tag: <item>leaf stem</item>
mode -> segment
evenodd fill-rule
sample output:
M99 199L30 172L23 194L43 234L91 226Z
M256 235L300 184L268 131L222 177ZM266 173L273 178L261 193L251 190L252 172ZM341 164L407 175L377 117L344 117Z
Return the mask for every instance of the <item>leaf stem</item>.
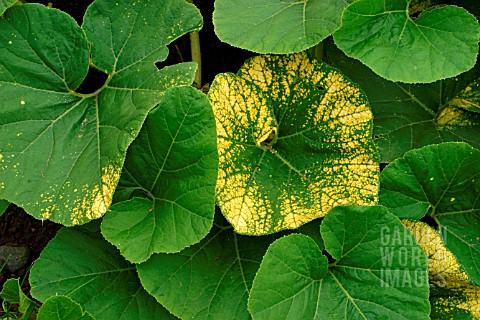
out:
M197 62L198 67L196 71L193 85L199 90L202 86L202 76L201 55L200 40L198 32L191 32L190 35L191 53L192 61ZM193 0L187 0L188 3L192 3L193 5Z

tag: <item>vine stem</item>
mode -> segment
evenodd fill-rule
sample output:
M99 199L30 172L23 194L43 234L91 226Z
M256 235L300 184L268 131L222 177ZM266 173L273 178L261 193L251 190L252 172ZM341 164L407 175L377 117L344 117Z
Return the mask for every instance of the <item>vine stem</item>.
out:
M190 35L191 53L192 61L197 62L198 67L195 74L194 82L194 86L199 90L202 86L202 74L201 57L200 42L199 33L197 32L191 32ZM192 3L193 5L193 0L187 0L188 3Z

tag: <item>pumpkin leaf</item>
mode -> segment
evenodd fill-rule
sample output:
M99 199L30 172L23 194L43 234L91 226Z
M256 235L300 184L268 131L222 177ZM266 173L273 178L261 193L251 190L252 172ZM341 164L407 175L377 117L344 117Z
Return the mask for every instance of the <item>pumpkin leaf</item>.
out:
M476 18L463 8L455 6L446 6L432 7L424 11L415 19L410 18L408 8L410 0L358 0L348 6L343 13L341 27L333 34L336 45L349 56L358 59L380 76L392 81L398 81L408 83L427 83L456 76L472 68L475 64L479 48L480 26Z
M378 156L371 136L372 124L372 115L365 96L358 88L338 71L303 54L284 56L259 56L247 61L237 74L219 74L212 84L209 94L217 124L219 159L219 172L217 184L217 202L223 213L238 233L256 235L268 234L286 229L293 229L307 222L325 215L333 206L351 204L371 205L376 203L378 188Z
M66 13L36 4L28 4L12 7L0 19L0 49L2 56L0 63L0 147L0 197L19 205L36 218L47 219L67 225L82 224L102 216L108 209L121 172L127 148L137 135L148 112L156 105L167 88L193 82L194 64L182 64L158 71L154 62L165 60L168 52L166 45L183 34L200 28L202 21L199 11L192 5L180 0L155 1L111 0L96 0L88 9L81 29ZM105 84L94 93L84 94L75 92L88 73L90 46L92 65L108 74ZM179 21L171 17L189 18Z
M173 314L183 319L252 319L247 309L247 301L252 283L263 256L268 247L280 234L257 237L249 237L236 234L228 223L219 213L211 231L201 242L178 253L172 254L156 254L144 263L137 265L138 274L145 289L152 295ZM316 239L318 246L323 247L319 233L319 221L317 220L303 226L295 231L311 235Z
M81 306L68 297L64 296L52 296L44 302L37 315L37 320L96 320L87 312L83 312Z
M476 88L475 82L480 76L480 64L470 71L457 77L438 81L430 84L420 84L414 85L388 81L378 76L365 66L357 61L347 57L330 41L325 41L323 59L339 69L365 90L374 115L374 135L381 157L381 162L389 163L411 149L420 148L427 145L450 141L464 141L480 149L480 141L478 137L480 133L480 116L476 113L449 104L456 99L464 99L461 92L469 87Z
M403 157L396 160L390 164L383 170L381 175L380 204L399 217L414 220L418 220L427 214L436 221L447 239L445 245L456 257L474 283L480 284L480 164L478 160L480 156L480 151L464 143L445 143L443 144L427 146L420 149L407 152Z
M59 230L55 238L51 240L31 269L30 277L31 291L32 296L42 302L53 296L62 295L70 298L97 319L171 319L171 315L149 295L142 287L135 271L135 266L126 261L120 255L117 249L104 240L96 226L91 223L79 228L63 228Z
M427 259L409 231L405 229L398 219L384 208L379 206L365 207L334 207L321 223L321 234L324 240L326 251L336 260L328 266L328 259L310 237L302 235L291 235L278 239L268 248L253 283L249 299L249 309L255 319L428 319L430 309L428 301Z
M237 47L260 53L290 53L299 52L315 45L334 32L340 25L341 16L344 9L351 0L315 0L293 1L247 0L240 1L228 0L216 0L213 18L216 33L220 40Z
M431 311L431 319L476 319L480 318L480 287L472 283L464 269L454 254L446 247L443 235L426 224L418 221L414 222L405 220L403 224L412 232L428 258L428 270L431 287L430 293Z
M130 147L118 188L121 194L131 194L137 191L146 192L149 199L137 198L114 205L104 218L102 224L102 233L108 241L117 246L122 254L131 262L139 263L148 259L152 253L165 252L177 252L198 242L208 234L213 222L215 199L215 189L218 170L218 156L217 152L215 122L212 110L207 98L203 93L191 87L176 87L167 91L157 108L150 113L139 135Z

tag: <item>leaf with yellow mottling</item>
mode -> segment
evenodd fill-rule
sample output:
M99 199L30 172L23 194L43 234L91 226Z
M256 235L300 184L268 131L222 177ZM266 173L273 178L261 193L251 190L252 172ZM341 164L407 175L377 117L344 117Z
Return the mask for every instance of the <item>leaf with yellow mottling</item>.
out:
M287 56L259 56L247 61L237 74L219 74L212 84L209 94L217 122L217 143L219 150L219 172L217 184L217 201L223 213L238 233L258 235L296 228L309 221L324 216L333 206L350 204L369 205L376 204L378 188L378 156L371 136L372 126L372 115L365 96L358 87L336 70L301 53Z
M431 288L430 299L432 308L431 315L431 319L480 319L480 287L471 282L469 277L455 255L446 247L444 235L435 230L423 222L414 222L405 220L403 223L413 234L428 258L428 270Z
M452 101L443 109L438 113L436 117L436 121L437 125L440 130L448 130L454 132L459 132L461 135L461 129L465 128L468 129L473 128L477 128L479 134L480 132L480 113L469 111L472 107L471 105L467 105L463 100L463 102L457 99L452 99Z
M453 252L473 282L480 285L480 161L480 150L475 149L467 144L450 142L442 144L429 146L408 152L402 157L389 164L381 173L380 204L387 207L391 212L401 218L418 220L427 214L437 222L447 240L444 245Z
M81 29L68 14L37 4L27 4L10 8L0 19L0 96L0 197L21 206L30 214L39 219L48 219L67 225L82 224L102 216L109 208L124 162L127 148L137 135L148 112L156 105L167 88L192 82L195 67L193 63L164 68L159 72L154 63L165 60L168 51L166 45L186 32L198 30L202 24L201 14L193 5L180 0L153 1L117 0L96 0L88 8ZM90 58L94 66L107 74L106 83L92 94L75 93L87 75Z
M453 99L450 101L450 105L453 106L462 108L468 111L480 113L480 78L473 82L468 86Z

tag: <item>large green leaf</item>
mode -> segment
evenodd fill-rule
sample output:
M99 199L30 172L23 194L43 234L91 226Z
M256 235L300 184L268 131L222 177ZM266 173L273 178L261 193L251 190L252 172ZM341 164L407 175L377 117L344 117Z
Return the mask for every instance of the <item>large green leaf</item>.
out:
M259 235L297 227L304 223L325 215L333 206L350 204L369 205L375 204L378 190L378 156L371 136L372 126L372 115L365 96L358 88L338 71L314 59L309 59L304 53L285 56L259 56L247 61L236 76L230 73L218 75L212 85L209 93L217 123L219 158L219 175L217 183L217 201L224 214L238 233Z
M120 255L117 249L104 240L97 228L92 228L88 228L62 228L42 252L39 258L31 269L30 282L32 288L31 293L33 297L43 302L54 295L64 295L81 305L83 309L99 320L104 319L168 319L172 316L149 295L142 287L135 271L135 266L124 260Z
M213 18L216 33L220 40L237 47L260 53L288 53L299 52L315 45L334 32L340 25L341 16L344 9L351 0L307 0L297 1L291 0L283 1L261 0L216 0Z
M354 81L360 85L367 95L374 115L374 133L380 152L382 162L390 162L399 157L409 150L431 144L447 141L464 141L480 148L480 115L468 111L450 104L459 98L465 101L462 91L469 87L475 88L474 80L480 78L480 63L471 71L456 78L441 80L431 84L412 85L392 82L379 77L368 68L357 61L346 57L331 41L326 41L324 48L324 60L338 68Z
M96 0L87 10L82 28L69 16L63 12L36 4L28 4L11 8L0 19L0 93L2 97L0 104L0 197L15 203L37 218L49 219L66 225L81 224L101 216L108 210L120 175L127 148L138 133L147 114L156 104L166 89L175 85L191 83L195 69L193 64L183 64L158 71L153 63L165 59L168 51L166 45L184 33L198 29L202 23L201 15L194 6L181 0L152 1L114 0ZM87 74L89 65L89 45L92 53L92 64L109 74L105 84L92 94L81 94L75 92Z
M203 93L191 87L177 87L167 91L157 108L150 113L138 137L130 147L118 189L121 194L131 194L138 190L147 193L149 199L137 198L114 205L104 218L102 224L102 232L107 240L118 247L123 255L130 261L137 263L147 260L152 253L165 252L177 252L199 241L206 236L212 226L215 201L215 189L218 171L218 156L217 152L215 122L212 110L207 98Z
M394 161L383 170L381 176L380 204L385 206L398 217L417 220L428 214L438 223L444 235L445 245L458 259L474 283L480 284L480 151L464 143L445 143L429 146L408 152L401 158Z
M422 222L403 221L404 225L412 232L428 258L428 270L430 282L430 287L431 319L443 319L468 320L480 318L480 287L472 283L469 278L464 269L452 252L445 247L443 235L426 224Z
M41 320L96 320L87 312L83 312L81 306L68 297L62 296L52 296L44 302L37 315L36 319Z
M153 255L148 261L137 266L139 276L144 287L151 294L171 312L182 319L251 319L247 309L247 301L252 282L261 260L270 243L275 240L274 236L252 237L237 235L222 217L218 215L214 226L209 235L198 244L175 254L161 254ZM319 239L319 225L318 220L301 227L297 232L301 232L309 234L316 234Z
M427 259L409 231L405 229L398 219L382 207L337 207L331 210L322 223L321 233L325 243L325 249L336 261L327 267L327 259L322 253L321 249L308 237L301 235L292 235L281 238L272 244L266 253L253 283L249 299L249 309L254 319L427 319L430 311L428 300Z
M474 66L479 49L478 42L480 35L480 27L476 18L463 8L454 6L434 7L424 11L415 19L409 17L408 6L411 0L359 0L346 7L342 17L342 25L334 34L335 44L349 56L360 60L378 74L389 80L410 83L427 83L455 76L470 69Z

